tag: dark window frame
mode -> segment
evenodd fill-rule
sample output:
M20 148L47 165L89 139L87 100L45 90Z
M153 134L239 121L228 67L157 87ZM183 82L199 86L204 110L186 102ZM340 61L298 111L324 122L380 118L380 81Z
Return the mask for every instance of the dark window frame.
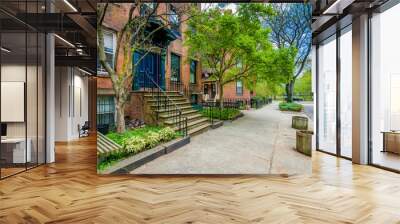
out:
M197 71L198 61L194 60L191 60L190 67L190 75L189 80L190 84L196 84L197 82ZM192 73L192 63L194 63L194 73ZM192 78L193 76L193 80Z
M181 56L177 54L173 53L171 53L170 56L170 80L174 82L181 82ZM172 67L176 64L174 63L173 62L173 57L177 58L178 60L178 67L177 72L173 72L176 70Z
M243 81L241 80L237 80L236 83L236 95L239 96L243 96ZM241 83L241 86L238 86L238 83Z

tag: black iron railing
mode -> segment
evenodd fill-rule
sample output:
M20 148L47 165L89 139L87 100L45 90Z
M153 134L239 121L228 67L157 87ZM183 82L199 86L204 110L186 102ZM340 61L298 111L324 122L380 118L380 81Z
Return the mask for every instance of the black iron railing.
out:
M209 120L212 125L214 125L216 121L222 120L221 119L222 111L218 103L214 102L203 102L201 105L202 109L206 112L206 116Z
M191 96L190 95L190 89L180 81L172 80L170 79L168 83L169 83L168 88L167 86L167 91L174 91L178 92L187 97Z
M263 107L265 105L272 103L272 98L252 98L250 101L251 108L255 108L257 109Z
M148 75L148 72L143 72L142 75L143 86L141 89L145 92L151 95L154 102L153 107L155 108L157 121L159 121L161 114L165 115L166 119L169 119L169 124L172 124L176 131L180 132L184 136L188 136L188 121L187 117L184 117L182 111L168 95L165 90L161 87L159 85L153 78Z

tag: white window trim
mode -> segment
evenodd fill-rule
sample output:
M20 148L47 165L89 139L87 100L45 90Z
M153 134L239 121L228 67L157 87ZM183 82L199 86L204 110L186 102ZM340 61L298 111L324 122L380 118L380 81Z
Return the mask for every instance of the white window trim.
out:
M112 46L113 44L113 53L112 53L115 60L116 46L116 35L115 31L113 31L107 28L103 27L103 34L111 34L112 36L113 42ZM103 76L108 76L108 73L104 70L97 70L97 74Z

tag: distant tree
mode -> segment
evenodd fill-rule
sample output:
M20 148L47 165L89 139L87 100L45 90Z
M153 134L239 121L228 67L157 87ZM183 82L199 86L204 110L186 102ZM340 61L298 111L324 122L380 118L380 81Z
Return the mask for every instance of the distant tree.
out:
M189 24L192 28L187 31L185 43L189 48L189 53L200 58L205 67L208 67L212 72L210 79L216 81L219 85L219 101L222 108L223 106L223 87L227 84L235 81L244 79L253 80L256 76L261 67L266 68L268 63L273 55L273 47L267 37L270 30L263 28L261 18L272 15L271 7L264 4L239 4L236 13L229 10L224 10L217 8L194 12L197 14L189 20Z
M301 75L305 68L309 66L308 60L311 49L311 21L312 13L310 4L303 4L300 3L296 4L270 4L276 13L268 18L265 22L271 30L270 37L275 46L281 49L286 48L296 48L297 50L294 65L295 68L290 77L287 77L285 84L286 93L288 102L292 102L295 82L297 78Z

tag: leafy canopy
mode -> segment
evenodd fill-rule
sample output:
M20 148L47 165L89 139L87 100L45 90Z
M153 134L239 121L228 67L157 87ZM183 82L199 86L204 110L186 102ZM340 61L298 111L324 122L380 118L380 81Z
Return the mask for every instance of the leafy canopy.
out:
M219 81L222 85L240 79L244 79L256 74L259 69L266 66L273 54L273 50L272 45L268 39L269 29L263 27L261 18L274 14L270 6L263 4L239 4L236 12L214 8L204 11L196 11L194 16L189 20L190 29L186 32L186 38L185 43L189 48L189 52L192 57L196 57L201 59L205 67L210 69L212 74L210 79Z

